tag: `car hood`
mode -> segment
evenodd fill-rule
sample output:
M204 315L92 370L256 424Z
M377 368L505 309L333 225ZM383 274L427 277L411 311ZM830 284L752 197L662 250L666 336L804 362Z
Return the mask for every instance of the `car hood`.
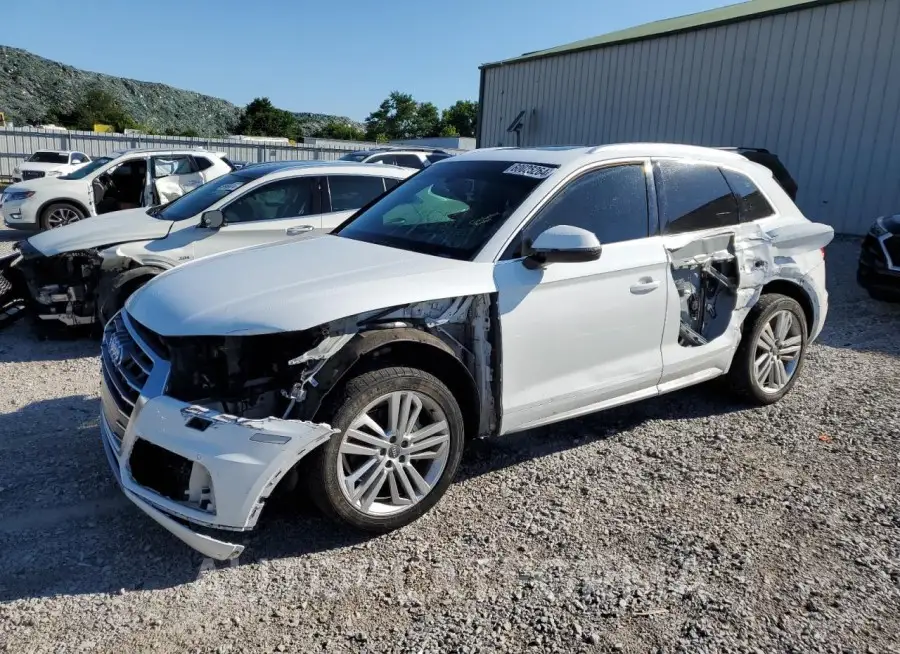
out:
M881 218L881 222L886 230L895 235L900 234L900 214L893 214L895 215L886 216Z
M68 164L62 163L36 162L23 162L18 167L21 172L26 170L33 171L48 171L63 168L68 166Z
M61 197L66 195L70 191L76 192L80 191L79 185L84 185L87 180L69 180L61 179L56 176L50 176L26 180L15 183L6 187L3 191L39 191L43 194L48 193L55 194L59 193Z
M159 274L128 299L126 311L143 325L162 336L249 335L303 330L363 312L415 302L495 291L492 264L466 262L416 253L324 234L315 234L305 239L251 247L199 259Z
M168 234L173 222L147 215L145 207L114 212L86 218L77 222L40 233L29 238L28 242L45 256L51 256L63 253L134 241L141 241L162 238Z

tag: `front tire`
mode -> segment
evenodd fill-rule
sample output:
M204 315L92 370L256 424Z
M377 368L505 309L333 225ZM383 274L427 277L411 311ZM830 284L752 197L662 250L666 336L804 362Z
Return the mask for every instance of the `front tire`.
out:
M40 226L42 230L47 230L73 223L83 219L86 215L77 207L69 203L62 202L58 203L54 203L45 208L40 217Z
M760 405L769 405L778 401L791 390L801 372L805 359L808 332L805 314L796 300L782 294L765 294L749 312L744 324L744 334L729 371L729 379L732 389L741 396Z
M433 375L414 368L390 367L365 373L349 380L321 418L338 430L331 440L313 454L308 479L312 499L326 515L360 530L372 532L386 532L409 524L430 510L445 493L459 466L464 440L464 420L458 403L446 385Z

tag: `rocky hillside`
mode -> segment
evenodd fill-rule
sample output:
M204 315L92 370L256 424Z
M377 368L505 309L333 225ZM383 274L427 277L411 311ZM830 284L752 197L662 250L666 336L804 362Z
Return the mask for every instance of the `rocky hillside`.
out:
M138 123L147 127L150 131L159 133L167 129L195 131L202 135L223 135L229 133L237 123L241 108L223 99L175 88L164 84L139 81L86 71L40 57L20 49L0 45L0 111L4 112L8 120L20 125L45 121L48 115L70 112L81 95L88 88L98 86L118 99L124 108ZM300 112L296 114L306 136L333 120L359 125L347 118L321 114Z

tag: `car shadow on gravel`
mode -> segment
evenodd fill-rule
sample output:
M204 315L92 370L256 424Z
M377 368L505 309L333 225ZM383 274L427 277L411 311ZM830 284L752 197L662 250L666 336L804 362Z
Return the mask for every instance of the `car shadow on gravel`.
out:
M456 481L462 481L554 454L573 449L629 431L648 421L657 420L688 420L723 415L748 409L750 405L743 403L725 390L722 384L715 381L672 393L526 431L493 438L472 441L468 444Z
M56 362L94 356L99 358L100 344L98 339L86 338L83 333L76 330L69 333L53 330L53 338L45 338L43 330L37 332L29 319L22 319L0 330L0 363Z

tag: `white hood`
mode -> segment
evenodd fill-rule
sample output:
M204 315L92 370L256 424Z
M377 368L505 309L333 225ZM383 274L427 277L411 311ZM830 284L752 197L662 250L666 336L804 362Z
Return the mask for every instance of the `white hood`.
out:
M23 162L17 167L21 171L45 171L56 170L62 168L67 168L70 166L66 163L36 162Z
M147 215L145 207L114 212L86 218L77 222L43 232L29 238L28 242L45 256L51 256L63 253L134 241L141 241L164 238L169 232L173 222Z
M125 309L138 321L162 336L248 335L302 330L367 311L415 302L495 291L493 264L474 263L426 255L328 235L318 235L306 239L252 247L199 259L160 274L129 298Z

